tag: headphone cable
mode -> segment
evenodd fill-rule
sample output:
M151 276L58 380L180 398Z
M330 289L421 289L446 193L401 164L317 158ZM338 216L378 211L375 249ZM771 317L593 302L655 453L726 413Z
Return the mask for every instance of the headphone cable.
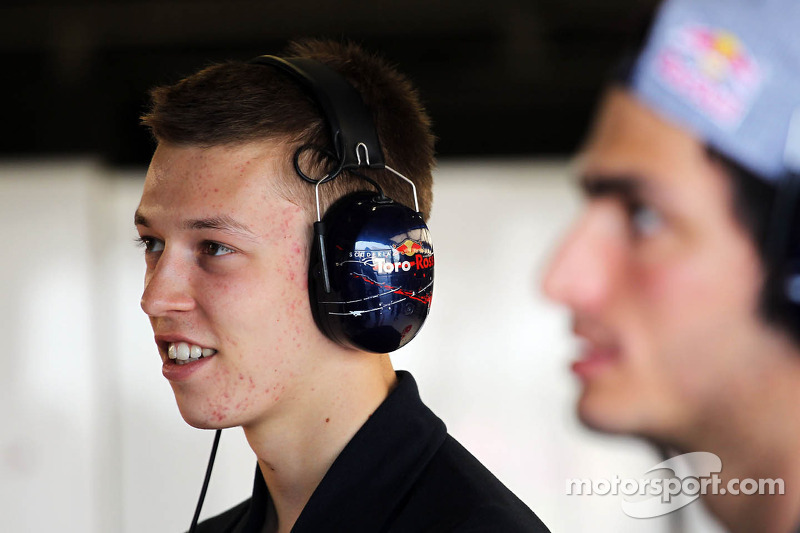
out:
M209 460L203 484L195 512L189 531L189 533L195 533L200 514L207 490L209 483L221 434L222 429L217 429L215 435Z

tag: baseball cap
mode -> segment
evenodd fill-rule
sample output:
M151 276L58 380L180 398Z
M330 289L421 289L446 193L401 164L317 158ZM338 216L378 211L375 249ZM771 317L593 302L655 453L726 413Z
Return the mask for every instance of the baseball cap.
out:
M628 87L641 101L668 120L688 129L712 147L765 180L775 183L791 173L800 173L800 0L667 0L659 8L647 39L629 73Z

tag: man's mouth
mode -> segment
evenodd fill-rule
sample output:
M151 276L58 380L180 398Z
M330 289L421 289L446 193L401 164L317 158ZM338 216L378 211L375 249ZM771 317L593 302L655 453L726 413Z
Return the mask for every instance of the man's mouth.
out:
M175 364L181 365L196 361L202 358L210 357L217 353L217 350L183 342L169 343L168 350L168 355L169 359L174 361Z
M571 368L574 373L582 378L588 378L595 375L618 362L621 353L619 347L615 345L594 345L586 342L578 360L572 362Z

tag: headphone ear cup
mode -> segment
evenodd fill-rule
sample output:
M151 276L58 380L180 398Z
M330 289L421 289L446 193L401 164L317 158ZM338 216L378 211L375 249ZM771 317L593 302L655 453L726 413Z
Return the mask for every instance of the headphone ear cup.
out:
M406 344L418 333L429 313L433 289L434 257L430 234L421 214L373 192L364 191L343 197L326 212L313 243L309 266L309 293L312 312L317 325L324 334L341 345L365 351L384 353L396 350Z

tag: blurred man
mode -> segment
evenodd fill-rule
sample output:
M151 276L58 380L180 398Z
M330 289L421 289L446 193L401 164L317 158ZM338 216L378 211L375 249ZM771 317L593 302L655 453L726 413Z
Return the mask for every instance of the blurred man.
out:
M319 178L345 162L311 93L278 65L232 62L209 67L176 84L154 89L152 108L143 119L158 141L135 220L145 250L146 274L141 306L149 317L164 369L184 420L196 428L242 427L258 461L252 499L200 525L200 531L272 532L547 531L535 515L447 433L444 425L421 401L412 375L394 371L388 355L372 353L337 342L316 326L309 298L309 251L312 246L312 222L317 218L314 187L298 174ZM352 45L312 41L293 44L286 55L303 61L311 59L326 79L344 77L358 92L374 122L387 164L415 182L422 214L428 216L431 200L433 142L428 119L411 84L383 61ZM322 210L352 191L382 189L388 196L410 207L415 201L409 185L387 171L367 168L335 174L334 181L320 185ZM417 253L420 246L403 235L404 254ZM388 306L413 296L394 288ZM370 295L367 314L384 301ZM432 258L424 257L419 268L432 269ZM358 161L371 157L359 143ZM370 258L356 259L359 264L379 265ZM409 260L396 268L404 270L415 268ZM404 303L399 316L414 308ZM379 263L387 273L392 263ZM386 203L382 195L374 209ZM346 135L335 133L338 144Z
M720 456L722 487L731 479L784 479L785 495L707 495L703 501L731 531L792 532L800 523L800 278L797 219L800 148L800 3L793 0L677 0L664 3L637 58L605 94L594 126L579 159L581 187L587 199L585 210L557 252L542 285L548 296L571 308L574 332L583 342L582 354L571 366L583 385L578 405L579 418L589 427L606 432L636 435L680 452L705 451Z

